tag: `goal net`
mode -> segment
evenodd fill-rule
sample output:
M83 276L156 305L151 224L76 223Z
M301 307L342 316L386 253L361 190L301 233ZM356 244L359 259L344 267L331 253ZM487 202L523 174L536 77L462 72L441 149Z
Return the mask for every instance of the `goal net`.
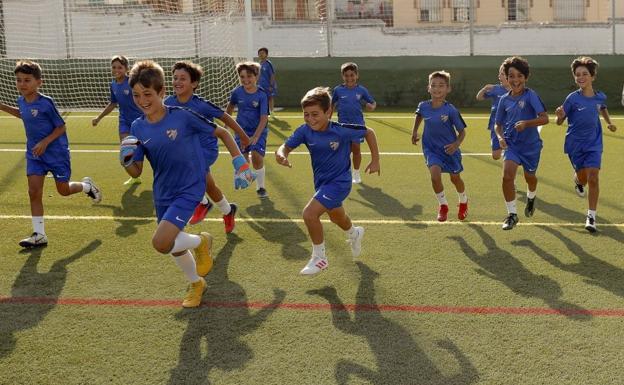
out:
M0 4L0 101L14 106L17 95L13 71L16 60L28 58L39 62L43 69L43 85L41 91L54 98L59 108L64 110L93 109L103 108L109 100L109 85L111 81L110 58L116 55L123 55L129 58L131 66L138 59L153 59L161 64L167 77L167 93L171 94L171 65L178 60L191 60L203 66L204 73L197 93L221 106L226 104L231 91L238 83L235 64L246 57L244 2L235 0L4 0Z

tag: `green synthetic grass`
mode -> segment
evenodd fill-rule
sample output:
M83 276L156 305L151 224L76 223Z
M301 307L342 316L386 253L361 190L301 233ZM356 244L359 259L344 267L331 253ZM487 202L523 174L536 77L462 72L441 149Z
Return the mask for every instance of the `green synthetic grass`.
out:
M314 278L298 277L312 250L300 212L313 193L309 155L291 155L292 169L282 167L266 157L268 201L258 201L253 190L233 191L229 157L221 154L213 173L229 200L239 203L239 220L234 234L226 237L217 210L208 214L209 220L187 229L210 232L215 236L215 268L207 277L209 287L203 299L213 305L185 311L176 305L185 292L185 280L169 256L156 254L149 243L154 228L150 171L147 167L143 184L129 189L121 184L127 178L113 153L72 153L73 180L89 174L103 190L105 200L96 206L81 194L63 198L56 193L51 179L46 179L44 202L47 217L68 216L73 218L45 220L50 245L42 250L22 252L16 242L31 232L23 152L0 152L0 259L0 297L30 297L27 303L0 302L0 384L573 384L622 384L624 317L590 315L583 310L624 310L624 264L621 251L624 240L621 160L622 132L606 133L596 236L583 230L586 201L575 196L571 182L572 169L562 149L565 128L550 124L541 131L544 139L535 216L509 232L499 229L506 210L500 189L501 164L485 156L464 156L464 174L471 210L466 224L457 224L452 203L448 224L434 224L437 206L422 156L382 155L380 176L363 176L364 184L355 186L344 205L356 224L361 221L367 230L360 263L353 263L343 231L328 223L324 224L330 268ZM81 112L66 117L72 150L115 150L117 138L115 117L105 118L96 129L89 125L92 114ZM410 143L412 112L369 113L366 122L376 130L382 152L420 152ZM469 129L463 153L490 153L485 114L465 113ZM299 111L287 111L270 120L269 153L302 122ZM401 311L399 306L526 309L530 314L486 314ZM24 148L24 133L20 121L0 115L0 148ZM96 300L172 301L153 306L95 304ZM570 313L543 315L530 313L531 309L564 309ZM519 209L523 208L525 185L518 175ZM456 199L451 182L444 180L450 203ZM57 299L62 303L32 303L40 298ZM67 304L72 299L92 300L85 304ZM614 120L624 132L624 120Z

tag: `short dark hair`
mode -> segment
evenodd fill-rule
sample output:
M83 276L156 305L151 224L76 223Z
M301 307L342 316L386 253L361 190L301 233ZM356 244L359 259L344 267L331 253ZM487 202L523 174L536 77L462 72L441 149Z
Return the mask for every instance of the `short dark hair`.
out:
M269 53L268 48L264 47L262 47L258 49L258 54L263 51L264 51L267 56Z
M347 71L352 71L358 74L358 66L356 63L352 62L346 62L341 65L341 74L343 74Z
M592 77L596 75L599 64L597 61L587 56L583 56L585 57L580 57L574 60L571 65L571 68L573 75L578 67L586 67L588 71Z
M121 55L116 55L111 58L111 65L115 62L117 61L118 62L122 65L127 68L129 67L129 62L127 58L125 56Z
M157 63L151 60L143 60L135 63L130 71L129 78L129 84L132 89L137 83L146 88L152 88L157 92L162 92L164 85L164 72L161 66Z
M30 60L20 60L16 62L14 74L21 73L25 74L32 75L35 79L40 80L42 76L42 69L38 63Z
M446 84L450 86L451 77L450 73L444 70L438 70L440 71L435 71L428 75L428 80L430 83L432 79L437 78L443 79L446 83Z
M203 74L203 70L201 66L197 64L190 61L179 61L174 63L172 67L172 74L177 70L185 70L190 76L192 82L199 82Z
M258 76L260 70L260 66L258 63L252 62L241 62L236 65L236 70L239 75L244 69L248 72L253 74L254 76Z
M518 56L508 57L508 58L504 60L503 65L505 75L508 77L510 68L514 68L525 76L525 78L528 78L530 74L530 69L528 61L522 57Z
M330 89L327 87L317 87L308 91L301 100L301 104L302 108L315 105L319 105L324 112L328 111L331 106L331 98Z

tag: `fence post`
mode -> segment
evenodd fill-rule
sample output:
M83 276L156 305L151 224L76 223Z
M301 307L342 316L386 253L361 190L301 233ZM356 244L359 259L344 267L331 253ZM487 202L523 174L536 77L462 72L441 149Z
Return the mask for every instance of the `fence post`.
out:
M251 0L244 0L245 23L246 27L247 57L247 61L253 61L254 57L253 36L252 31L253 27L252 12L252 7Z
M616 9L615 0L611 0L611 11L612 31L612 53L614 56L617 52L616 51Z
M326 7L325 14L326 19L327 43L327 56L332 58L333 48L333 24L332 26L334 14L335 4L334 0L325 0Z
M474 7L475 3L475 1L473 0L469 0L469 8L468 12L469 24L469 47L470 53L469 51L470 56L474 56L474 18L476 14Z

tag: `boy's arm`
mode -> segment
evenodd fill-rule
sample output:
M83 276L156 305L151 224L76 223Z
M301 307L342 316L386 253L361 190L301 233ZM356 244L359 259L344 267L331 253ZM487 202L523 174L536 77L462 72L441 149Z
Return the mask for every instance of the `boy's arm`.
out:
M480 101L485 100L485 93L490 91L493 87L493 85L491 84L486 84L483 88L479 90L476 96L476 99Z
M215 137L219 138L228 150L233 159L234 158L241 155L240 149L238 147L234 139L228 130L222 127L216 126L214 133Z
M9 114L15 116L13 117L20 118L21 120L21 115L18 108L6 105L2 103L0 103L0 110L5 112Z
M375 102L371 102L373 103L366 103L366 108L368 111L372 111L376 109L377 103Z
M565 120L566 118L566 114L564 109L563 106L560 106L556 108L555 112L557 119L556 118L556 123L557 125L561 125Z
M507 145L503 135L503 132L502 125L498 123L496 123L495 126L495 130L497 138L502 149L506 149L507 147Z
M527 127L534 127L546 125L549 121L548 115L545 111L540 113L539 113L537 118L528 120L523 120L516 122L514 126L517 131L521 132Z
M46 150L48 145L59 137L66 132L66 128L65 124L55 128L49 135L44 138L34 146L32 150L32 154L36 156L41 156Z
M230 114L226 112L220 119L227 127L231 129L239 136L241 143L242 147L245 148L249 146L250 139L246 133L238 123L234 120Z
M422 121L423 120L421 115L416 115L416 116L413 127L412 136L412 144L416 145L420 139L418 132L419 127Z
M126 167L124 167L125 171L132 177L135 178L139 177L142 173L142 171L143 161L136 161Z
M375 132L372 128L367 128L367 133L366 131L365 139L370 150L371 154L371 160L367 167L364 171L370 174L377 172L380 176L380 158L378 145Z
M464 140L466 135L466 131L465 128L463 129L458 131L457 139L454 142L444 146L445 152L446 154L451 155L455 153L459 148Z
M288 155L293 150L285 144L283 144L276 150L275 154L277 163L281 165L286 166L291 168L292 166L288 159Z
M261 114L259 123L255 131L253 136L250 139L251 144L256 144L260 137L265 127L267 127L268 121L268 115L262 115Z
M617 128L612 122L609 115L607 108L606 107L602 109L601 108L600 112L603 118L607 124L608 125L607 127L610 131L614 132L618 129Z
M96 127L100 120L111 112L117 107L117 103L109 102L109 103L105 108L97 117L92 120L92 125Z
M226 107L226 111L225 109L226 114L230 115L231 116L234 110L234 105L230 101Z

